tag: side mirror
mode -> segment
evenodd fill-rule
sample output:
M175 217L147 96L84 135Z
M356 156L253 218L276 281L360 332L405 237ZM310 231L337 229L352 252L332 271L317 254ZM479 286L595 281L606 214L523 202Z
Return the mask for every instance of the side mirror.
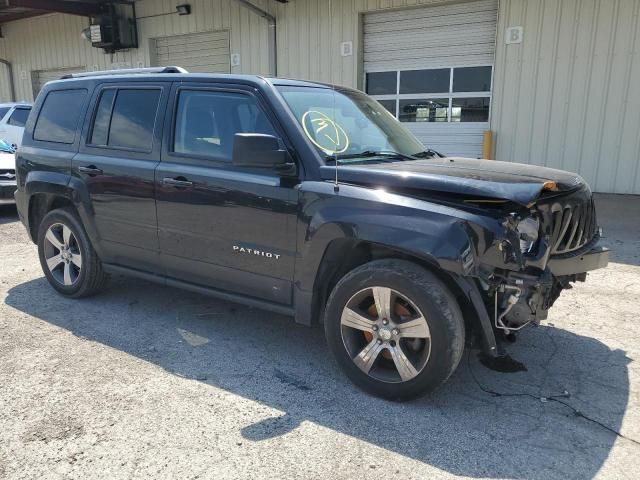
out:
M287 151L280 148L279 139L271 135L254 133L237 133L234 137L234 141L232 157L232 163L237 166L261 168L270 168L288 174L293 170L295 173L295 165L292 161Z

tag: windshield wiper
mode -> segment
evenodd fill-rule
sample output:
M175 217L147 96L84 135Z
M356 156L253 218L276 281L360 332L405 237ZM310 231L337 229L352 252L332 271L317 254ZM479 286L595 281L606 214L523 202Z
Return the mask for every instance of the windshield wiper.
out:
M327 161L331 160L335 161L336 159L338 160L360 158L387 157L388 158L400 158L406 160L415 160L416 157L398 152L393 151L389 150L380 150L376 151L372 150L366 150L362 152L342 155L330 155L326 157Z
M413 157L418 158L429 158L436 157L445 158L446 156L432 149L427 149L427 150L413 154Z

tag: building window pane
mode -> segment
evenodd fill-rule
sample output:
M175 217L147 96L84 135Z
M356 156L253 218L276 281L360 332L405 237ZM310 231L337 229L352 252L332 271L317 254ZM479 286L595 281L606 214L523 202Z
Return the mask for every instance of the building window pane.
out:
M49 92L40 111L34 132L34 140L59 143L72 144L74 140L85 97L88 91L84 89L74 89L72 90L62 90Z
M161 92L159 89L123 89L118 91L113 110L108 141L108 145L118 147L146 151L151 151L154 126Z
M426 70L404 71L400 72L400 94L431 93L442 93L450 91L450 69L434 69Z
M382 95L397 94L397 72L393 71L391 72L383 72L367 73L366 80L366 92L370 95Z
M105 90L101 95L95 117L90 143L96 145L107 145L108 139L108 133L113 101L116 91L114 88L109 90Z
M393 115L396 116L396 100L378 100L379 103Z
M448 112L449 100L446 98L439 99L414 99L400 100L399 105L399 120L402 122L448 122Z
M453 92L489 92L491 88L492 71L492 67L488 66L483 67L475 67L455 68L453 76Z
M452 122L488 122L489 116L490 98L486 97L482 98L452 98Z

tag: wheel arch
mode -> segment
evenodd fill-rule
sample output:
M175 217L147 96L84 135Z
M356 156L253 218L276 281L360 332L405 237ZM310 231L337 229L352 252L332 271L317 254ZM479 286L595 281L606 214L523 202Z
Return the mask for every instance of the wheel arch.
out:
M32 241L37 243L37 235L40 224L45 215L54 209L66 207L72 208L79 217L86 232L93 244L97 246L95 230L92 218L93 218L91 204L86 186L80 179L64 174L53 172L38 172L29 172L25 185L25 192L27 199L27 214L28 224L27 229Z
M480 343L488 354L495 355L497 351L495 347L496 342L486 307L484 305L475 280L447 270L432 256L404 250L400 248L351 237L335 238L328 243L318 267L309 301L309 314L305 323L322 323L325 306L331 292L335 286L347 273L360 266L375 260L386 259L403 259L416 264L435 275L451 291L462 311L468 340L473 343ZM299 307L296 303L296 318L298 320ZM297 300L302 300L301 296L297 296Z
M62 192L53 193L40 192L32 194L29 198L28 215L29 234L33 242L36 243L39 227L46 214L55 209L68 207L76 209L70 197Z

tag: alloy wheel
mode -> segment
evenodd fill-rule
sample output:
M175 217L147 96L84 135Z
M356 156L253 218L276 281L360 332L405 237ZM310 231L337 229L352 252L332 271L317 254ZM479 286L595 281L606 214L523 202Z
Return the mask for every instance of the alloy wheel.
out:
M48 228L44 239L44 255L48 269L55 280L62 285L67 286L73 286L78 280L82 267L82 255L79 244L75 235L68 226L61 223L55 223Z
M341 316L341 332L344 345L349 355L358 368L369 376L377 380L390 383L406 382L416 377L425 367L429 359L431 350L431 337L429 327L426 319L418 307L405 295L388 287L375 286L360 290L346 303Z

